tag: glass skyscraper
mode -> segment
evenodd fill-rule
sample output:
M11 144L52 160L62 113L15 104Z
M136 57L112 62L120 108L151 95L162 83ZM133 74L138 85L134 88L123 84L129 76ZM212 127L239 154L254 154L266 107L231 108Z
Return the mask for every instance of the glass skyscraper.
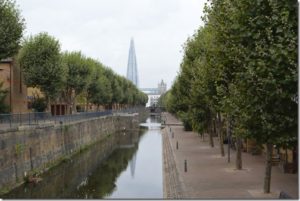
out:
M131 38L130 45L129 54L128 58L127 73L127 79L131 81L138 87L139 83L138 78L137 64L135 50L134 44L134 40L132 39Z

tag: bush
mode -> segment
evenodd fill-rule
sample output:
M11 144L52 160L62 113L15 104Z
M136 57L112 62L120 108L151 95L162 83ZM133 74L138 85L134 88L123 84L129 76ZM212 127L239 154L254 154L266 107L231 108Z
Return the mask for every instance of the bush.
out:
M37 112L44 112L46 110L47 106L47 102L45 98L41 98L37 97L36 99L35 97L32 104L32 108Z
M0 84L0 113L7 113L9 112L9 108L4 102L5 99L8 92L8 90L4 89L2 89L3 83L2 81Z

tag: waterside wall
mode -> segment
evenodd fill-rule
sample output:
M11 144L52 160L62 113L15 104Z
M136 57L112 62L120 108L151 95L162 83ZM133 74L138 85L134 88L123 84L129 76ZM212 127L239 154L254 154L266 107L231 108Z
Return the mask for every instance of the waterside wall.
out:
M108 116L79 121L66 124L55 124L50 122L29 127L20 127L14 130L8 130L0 133L0 188L2 192L11 188L23 182L25 177L36 172L44 171L65 158L74 154L88 146L102 140L105 141L109 138L114 136L118 131L133 130L138 129L138 125L141 115L137 114L117 114L112 116ZM108 140L106 141L109 143L112 141Z

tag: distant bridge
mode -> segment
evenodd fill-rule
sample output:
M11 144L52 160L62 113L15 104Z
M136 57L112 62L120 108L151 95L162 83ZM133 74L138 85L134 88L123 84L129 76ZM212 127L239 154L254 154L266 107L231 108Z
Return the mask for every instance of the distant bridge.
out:
M160 92L158 88L141 88L139 89L148 95L160 95Z

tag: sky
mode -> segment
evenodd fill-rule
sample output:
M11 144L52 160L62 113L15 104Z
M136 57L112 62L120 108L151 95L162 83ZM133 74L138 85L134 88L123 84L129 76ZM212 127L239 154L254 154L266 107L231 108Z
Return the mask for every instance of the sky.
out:
M110 67L118 74L126 77L130 38L134 39L138 68L139 84L141 88L152 87L157 87L157 84L163 79L167 84L168 90L179 71L183 54L183 50L182 46L189 36L192 36L197 29L203 24L201 18L205 0L49 0L16 0L17 4L26 23L25 37L43 32L47 32L59 40L61 44L62 51L80 51L87 56L97 59L105 65Z

